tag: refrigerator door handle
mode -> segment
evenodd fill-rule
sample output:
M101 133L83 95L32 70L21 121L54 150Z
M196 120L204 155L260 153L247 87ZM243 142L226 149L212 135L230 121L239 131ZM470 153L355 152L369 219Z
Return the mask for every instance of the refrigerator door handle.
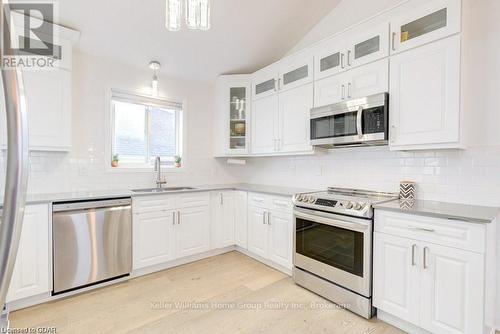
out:
M26 103L21 69L8 69L2 68L1 72L6 111L7 137L7 152L6 175L2 221L0 225L0 307L4 306L14 267L21 233L24 213L28 178L29 151L28 146L28 127ZM0 8L0 18L5 18L10 14L5 1ZM3 37L5 42L10 43L10 26L3 30ZM11 51L5 50L6 55L15 55ZM2 322L1 327L5 327L9 324Z

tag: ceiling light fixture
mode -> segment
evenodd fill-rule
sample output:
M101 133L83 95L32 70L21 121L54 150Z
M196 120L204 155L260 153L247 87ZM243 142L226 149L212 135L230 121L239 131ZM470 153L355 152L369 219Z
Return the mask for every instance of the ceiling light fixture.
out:
M161 68L161 64L157 61L151 61L149 64L150 69L154 70L153 71L153 76L151 86L151 95L155 97L159 97L159 81L157 73L157 71Z
M210 30L210 0L166 0L166 28L171 31L179 31L181 28L182 7L184 7L185 15L185 24L189 29L198 30Z

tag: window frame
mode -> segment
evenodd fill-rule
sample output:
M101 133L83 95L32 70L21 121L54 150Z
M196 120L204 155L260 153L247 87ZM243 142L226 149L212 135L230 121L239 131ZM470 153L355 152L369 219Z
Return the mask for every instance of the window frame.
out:
M115 126L114 118L115 116L115 106L114 101L120 101L124 102L135 103L149 107L154 107L175 110L176 116L176 138L178 154L182 157L182 162L181 167L176 167L170 163L174 159L170 159L166 161L162 160L162 172L181 172L185 167L186 160L185 157L185 123L186 103L184 100L169 98L160 98L134 93L114 89L110 89L108 95L108 103L106 129L107 135L106 146L105 150L107 171L151 172L154 168L154 163L150 162L138 163L126 163L120 162L119 167L112 167L111 165L114 148ZM151 113L145 112L145 122L146 157L152 162L149 150L149 144L151 140L151 123L150 121Z

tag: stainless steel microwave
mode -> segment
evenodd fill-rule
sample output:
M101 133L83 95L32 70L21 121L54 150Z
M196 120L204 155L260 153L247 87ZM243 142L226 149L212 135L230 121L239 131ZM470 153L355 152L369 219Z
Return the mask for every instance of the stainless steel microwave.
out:
M334 104L311 109L310 114L310 123L311 145L320 147L329 148L352 146L385 145L388 143L388 105L389 97L388 93L382 93L362 98L358 98L345 101Z

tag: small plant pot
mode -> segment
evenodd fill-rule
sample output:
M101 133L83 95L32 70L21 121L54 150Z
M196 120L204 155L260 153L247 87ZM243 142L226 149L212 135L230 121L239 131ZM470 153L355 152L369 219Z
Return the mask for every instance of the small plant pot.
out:
M119 163L118 161L112 161L111 164L111 166L115 168L118 167Z
M173 165L177 168L180 168L181 167L181 163L177 163L177 162Z

